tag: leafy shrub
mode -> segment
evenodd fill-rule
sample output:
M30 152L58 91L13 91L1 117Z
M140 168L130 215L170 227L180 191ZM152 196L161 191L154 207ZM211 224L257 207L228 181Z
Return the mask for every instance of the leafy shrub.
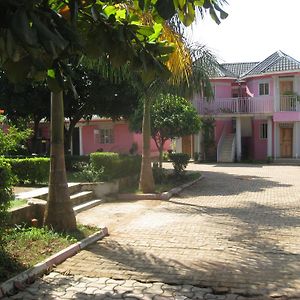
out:
M88 165L90 158L89 156L77 155L66 155L65 158L66 170L69 171L78 171L82 170L77 168L79 167L80 168L82 162Z
M174 169L175 174L179 176L181 176L183 173L188 164L190 158L188 154L182 153L172 153L168 155L170 156L169 157L172 162Z
M169 152L165 151L163 153L162 159L165 163L166 162L169 160Z
M106 152L97 152L90 154L90 159L92 167L97 170L103 168L102 180L107 181L119 178L135 175L139 173L140 171L141 160L140 156L135 156L119 155L118 153Z
M74 175L81 181L94 182L101 181L103 177L103 174L104 168L98 168L96 169L92 164L83 162L78 162L74 167L78 170L80 170Z
M16 175L18 181L22 183L28 182L32 184L41 183L47 182L48 181L50 162L50 158L45 158L38 157L34 158L14 159L5 159L11 166L13 174Z
M155 163L153 163L153 165L152 170L155 183L156 184L160 184L164 182L165 180L166 182L167 177L166 173L164 169L159 167L157 162Z
M15 179L11 171L11 167L10 164L3 159L0 158L0 211L0 247L1 245L1 239L3 235L1 231L1 229L4 225L6 220L6 213L9 206L10 199L11 201L13 197L12 191L12 187L15 181Z

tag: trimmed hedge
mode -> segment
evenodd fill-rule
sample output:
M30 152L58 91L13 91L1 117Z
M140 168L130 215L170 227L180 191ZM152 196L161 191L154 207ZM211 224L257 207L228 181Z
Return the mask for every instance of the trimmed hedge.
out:
M109 152L96 152L90 154L90 161L93 168L98 169L102 169L103 167L103 172L102 177L104 181L107 181L120 178L134 175L139 174L141 165L141 156L133 156L121 155L117 153Z
M28 182L32 184L40 183L44 183L48 181L50 164L50 159L48 158L34 157L36 158L9 159L5 159L11 166L13 174L16 175L18 182L23 183Z
M1 229L4 225L6 220L6 213L9 206L9 201L13 199L12 187L15 182L15 179L11 171L11 167L9 163L4 160L4 159L0 158L0 211L0 248L1 246L1 240L2 236Z

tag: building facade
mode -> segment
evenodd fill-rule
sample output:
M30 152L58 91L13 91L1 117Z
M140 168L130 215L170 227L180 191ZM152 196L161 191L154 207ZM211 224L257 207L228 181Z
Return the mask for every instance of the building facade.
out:
M269 158L280 159L298 159L300 155L300 62L279 50L260 62L234 63L220 64L217 73L211 79L214 95L213 99L204 99L196 94L193 99L193 103L202 119L214 117L214 129L215 157L217 161L222 162L240 161L244 159L265 160ZM187 138L177 140L176 151L181 152L186 152L192 156L196 153L203 157L203 144L205 142L202 130L189 141Z

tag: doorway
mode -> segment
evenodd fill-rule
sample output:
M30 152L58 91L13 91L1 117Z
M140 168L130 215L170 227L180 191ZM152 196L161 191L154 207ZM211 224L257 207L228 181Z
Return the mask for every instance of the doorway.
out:
M182 139L182 153L186 153L187 154L191 157L192 157L192 136L190 135L186 136L183 136Z
M290 158L292 157L293 147L293 128L280 128L280 156L283 158Z

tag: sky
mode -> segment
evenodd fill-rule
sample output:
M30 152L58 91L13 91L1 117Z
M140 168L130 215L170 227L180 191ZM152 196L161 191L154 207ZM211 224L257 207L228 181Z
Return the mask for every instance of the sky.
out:
M300 60L300 0L227 0L228 4L222 7L229 15L220 25L215 24L208 14L192 28L191 39L207 46L216 56L219 62L234 62L261 61L276 51L280 50L298 60Z

